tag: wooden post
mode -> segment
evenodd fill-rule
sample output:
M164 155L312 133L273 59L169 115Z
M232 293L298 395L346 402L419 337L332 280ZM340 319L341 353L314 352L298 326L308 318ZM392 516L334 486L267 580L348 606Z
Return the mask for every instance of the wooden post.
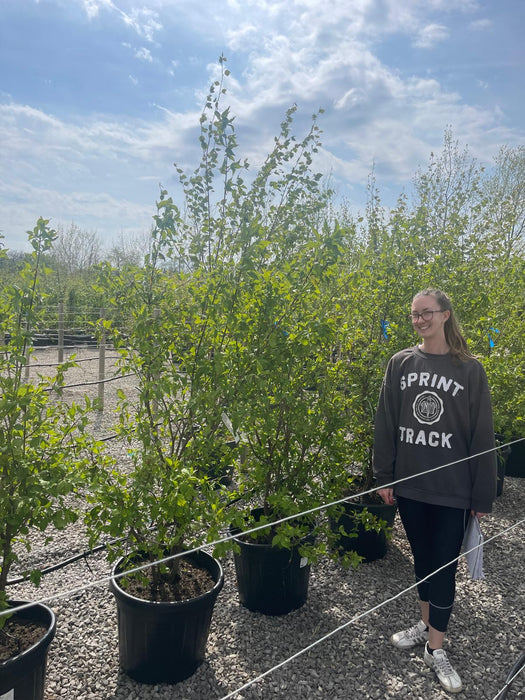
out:
M57 340L58 352L58 362L61 363L64 361L64 308L63 302L60 302L58 306L58 336Z
M98 387L98 399L99 403L98 410L103 412L104 408L105 366L106 342L106 333L104 325L105 309L101 307L100 312L100 331L99 354L99 365L98 378L99 382Z

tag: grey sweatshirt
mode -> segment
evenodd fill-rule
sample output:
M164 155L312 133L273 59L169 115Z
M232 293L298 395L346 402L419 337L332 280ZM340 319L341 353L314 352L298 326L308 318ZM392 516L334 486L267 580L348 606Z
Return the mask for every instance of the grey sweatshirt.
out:
M375 421L374 456L374 474L380 486L495 447L490 396L486 374L480 362L475 359L461 361L449 355L433 355L424 353L416 346L396 353L389 361L382 386ZM404 481L394 486L395 494L423 502L490 513L496 493L496 456L495 451L461 462L429 474Z

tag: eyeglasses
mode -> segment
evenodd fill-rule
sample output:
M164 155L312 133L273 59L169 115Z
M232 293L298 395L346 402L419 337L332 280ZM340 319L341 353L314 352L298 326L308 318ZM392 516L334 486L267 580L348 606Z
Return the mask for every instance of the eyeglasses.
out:
M425 321L430 321L433 317L433 313L441 313L445 310L437 309L439 310L425 310L421 313L415 312L411 312L408 316L408 320L412 322L417 322L419 318L423 319Z

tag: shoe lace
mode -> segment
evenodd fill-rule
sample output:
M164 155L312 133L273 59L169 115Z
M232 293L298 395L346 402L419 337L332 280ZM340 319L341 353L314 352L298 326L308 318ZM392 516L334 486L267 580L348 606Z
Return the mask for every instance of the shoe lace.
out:
M407 630L406 634L408 638L413 639L418 638L422 635L422 631L418 623Z
M456 674L445 652L444 652L438 656L434 655L434 659L438 666L441 673L448 676Z

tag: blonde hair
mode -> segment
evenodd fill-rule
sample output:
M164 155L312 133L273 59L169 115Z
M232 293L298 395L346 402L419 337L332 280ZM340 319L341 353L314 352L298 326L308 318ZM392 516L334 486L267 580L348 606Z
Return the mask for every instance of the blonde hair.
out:
M449 310L449 317L444 325L445 338L450 350L451 355L460 360L465 361L474 357L469 349L466 341L462 334L460 326L454 314L450 298L443 291L429 288L421 291L416 294L414 299L421 297L431 296L435 298L441 310Z

